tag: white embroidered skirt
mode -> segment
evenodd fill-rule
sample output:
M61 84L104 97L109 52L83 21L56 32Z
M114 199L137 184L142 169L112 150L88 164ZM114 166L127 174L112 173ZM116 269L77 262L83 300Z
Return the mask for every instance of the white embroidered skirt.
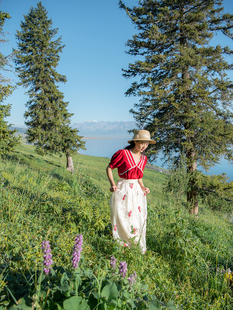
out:
M143 253L145 253L146 249L146 231L147 209L147 201L145 193L142 190L139 184L137 179L120 179L117 184L117 191L113 192L110 203L111 207L111 219L114 239L119 241L126 246L130 246L132 242L131 238L134 238L134 242L139 242Z

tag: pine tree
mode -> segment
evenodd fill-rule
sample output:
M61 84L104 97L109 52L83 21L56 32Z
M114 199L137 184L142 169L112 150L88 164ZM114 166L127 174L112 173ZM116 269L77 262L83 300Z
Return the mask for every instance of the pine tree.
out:
M12 93L14 87L13 87L8 79L0 72L0 156L3 156L13 151L16 145L19 144L20 137L17 137L13 134L18 130L11 130L9 126L12 126L5 121L5 117L10 116L10 104L3 105L3 101ZM0 11L0 42L3 43L8 42L4 35L3 31L3 27L6 19L9 19L10 17L8 13ZM0 53L0 68L3 72L9 65L9 58Z
M63 93L59 91L57 83L62 82L66 83L66 77L57 72L56 68L60 59L60 54L64 46L61 42L61 37L55 40L52 39L57 35L58 29L52 29L52 20L47 18L47 11L39 1L36 8L31 8L28 15L24 16L24 22L21 22L21 31L17 31L16 37L18 44L18 49L14 50L15 56L16 70L21 81L18 85L22 85L28 89L27 93L30 98L26 105L28 109L25 114L27 129L27 141L36 145L36 151L40 154L65 152L68 158L72 152L77 151L80 147L84 149L84 143L80 142L82 137L77 135L77 129L75 132L75 138L70 136L73 133L69 125L72 114L67 112L67 107L68 103L63 101L64 97ZM73 167L68 166L67 170L73 170Z
M187 199L191 206L190 212L197 214L198 210L198 190L197 165L207 168L219 161L221 154L229 160L233 160L232 145L233 141L232 108L233 90L232 83L227 76L228 70L232 70L233 65L228 63L226 56L232 55L233 51L227 46L211 46L211 39L219 32L232 39L233 15L223 13L222 0L141 0L138 5L128 9L120 0L119 6L125 10L138 30L132 39L127 41L128 54L140 57L125 70L123 75L127 78L138 78L131 85L126 94L140 97L139 101L131 111L135 118L139 127L149 130L157 141L155 147L150 151L151 159L155 159L157 151L162 151L167 159L176 158L178 162L181 154L186 156L187 171L190 177L189 188L187 192Z

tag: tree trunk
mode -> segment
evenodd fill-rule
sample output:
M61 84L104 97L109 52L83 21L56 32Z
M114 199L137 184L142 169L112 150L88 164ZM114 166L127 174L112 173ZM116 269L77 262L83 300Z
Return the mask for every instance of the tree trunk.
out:
M196 183L196 179L194 174L197 169L197 163L194 158L195 156L195 151L192 149L187 152L186 155L188 159L189 163L187 168L187 172L190 176L189 187L189 189L187 193L187 202L189 205L190 210L190 214L198 214L198 191Z
M71 155L70 157L69 153L66 153L67 162L67 166L66 169L71 172L73 173L74 171L73 161Z
M188 173L190 177L189 184L189 188L187 194L187 203L189 208L192 208L189 210L190 214L198 214L198 193L194 173L197 169L197 163L195 159L195 150L193 149L189 149L186 153L186 158L188 159L187 172ZM186 113L192 110L192 103L190 97L190 85L186 82L190 79L190 75L189 68L185 66L182 70L182 77L186 91L184 96L186 99L190 99L189 103L187 105ZM187 41L186 36L184 30L182 30L181 33L180 39L180 43L183 48L187 48ZM185 25L185 10L184 6L181 2L180 5L180 12L183 16L183 22ZM190 124L185 124L185 128L186 130L190 130Z

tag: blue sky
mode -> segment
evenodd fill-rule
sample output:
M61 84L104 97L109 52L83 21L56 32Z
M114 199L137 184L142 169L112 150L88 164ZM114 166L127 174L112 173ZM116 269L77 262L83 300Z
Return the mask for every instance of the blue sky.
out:
M124 94L133 80L126 80L122 75L122 68L127 68L129 63L136 59L125 53L126 49L125 43L135 32L134 26L124 11L119 9L117 0L90 0L86 1L76 0L43 0L42 4L48 12L48 18L52 19L54 28L59 28L57 36L62 36L62 41L65 46L61 55L57 71L67 77L67 83L59 85L60 90L64 93L65 101L69 102L68 111L74 113L71 123L95 120L100 121L133 121L133 117L129 112L138 98L126 97ZM15 37L16 29L20 31L20 22L24 19L23 15L27 15L31 6L36 7L38 0L0 0L0 10L10 13L11 19L7 20L3 29L8 35L9 42L0 48L4 55L9 54L16 45ZM12 103L11 116L6 120L16 125L24 125L23 115L26 109L25 104L27 102L26 89L20 85L4 103ZM219 36L217 42L223 45L227 44L233 49L233 42ZM223 1L226 11L233 13L232 0ZM130 7L137 4L137 0L125 0L124 3ZM15 82L19 81L15 74L7 74Z

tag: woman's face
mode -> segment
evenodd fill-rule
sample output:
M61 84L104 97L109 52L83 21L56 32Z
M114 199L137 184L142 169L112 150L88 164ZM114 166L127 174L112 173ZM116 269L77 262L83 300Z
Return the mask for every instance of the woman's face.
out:
M138 152L143 152L148 147L149 143L145 141L135 141L135 150Z

